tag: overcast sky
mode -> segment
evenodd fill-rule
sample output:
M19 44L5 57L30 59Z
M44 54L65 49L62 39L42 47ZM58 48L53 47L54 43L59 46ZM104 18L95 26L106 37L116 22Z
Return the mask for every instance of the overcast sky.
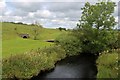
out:
M92 5L93 4L99 0L94 0L94 3L93 0L2 0L0 3L0 21L8 21L17 22L30 23L34 23L36 21L43 25L43 27L53 28L62 27L68 28L72 28L76 27L76 24L80 18L81 14L81 8L84 6L85 2L89 1ZM113 14L115 17L117 22L118 20L118 0L112 0L116 2L117 6L115 9L115 13Z

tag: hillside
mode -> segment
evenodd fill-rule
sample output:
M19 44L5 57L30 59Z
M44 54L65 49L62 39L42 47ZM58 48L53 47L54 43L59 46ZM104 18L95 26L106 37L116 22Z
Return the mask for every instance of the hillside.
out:
M18 24L4 22L3 24L2 22L2 52L3 58L6 57L10 57L8 56L13 55L26 52L27 51L33 50L38 48L42 48L51 46L54 43L45 42L45 40L54 39L58 36L64 33L67 33L64 31L60 31L56 29L51 29L43 28L36 26L32 25ZM33 37L34 37L34 33L33 29L37 29L39 33L39 34L37 38L38 38L38 40L34 40ZM24 39L17 34L29 34L30 36L30 38L26 39Z

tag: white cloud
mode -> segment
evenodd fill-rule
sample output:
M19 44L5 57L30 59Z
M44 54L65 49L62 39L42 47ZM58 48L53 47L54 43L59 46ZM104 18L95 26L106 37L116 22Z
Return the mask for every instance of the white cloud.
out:
M63 20L58 19L54 19L50 21L60 23L65 23L65 21Z
M0 22L2 22L2 16L0 16Z
M51 16L51 14L49 10L44 10L39 14L43 17L47 17Z
M115 21L118 22L118 17L119 16L115 17Z
M5 9L6 5L7 4L3 1L4 2L0 2L0 15L1 15L3 10Z
M34 17L34 13L33 12L29 12L31 13L28 13L28 17L33 18Z
M11 22L17 22L15 21L20 22L22 21L22 17L18 16L2 16L0 19L0 20L5 21L11 21L9 22L13 21Z
M22 20L22 17L18 16L14 16L15 20L20 21Z
M5 7L6 5L7 4L3 1L1 2L0 3L0 7Z
M42 18L47 18L51 17L51 12L48 10L37 10L36 12L32 13L33 15L34 13L35 17L39 18L37 17Z
M8 16L12 14L12 11L7 11L3 14L6 16Z

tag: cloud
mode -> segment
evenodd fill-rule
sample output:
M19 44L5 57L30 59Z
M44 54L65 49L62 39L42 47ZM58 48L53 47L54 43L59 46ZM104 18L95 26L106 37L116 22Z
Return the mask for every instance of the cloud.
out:
M44 26L48 26L48 27L52 26L57 27L61 25L65 27L67 26L65 25L72 21L76 21L77 19L75 18L80 17L80 10L83 5L83 3L52 3L44 2L46 3L38 2L40 3L32 2L27 3L25 2L7 2L7 6L4 12L3 11L4 20L19 21L30 23L31 22L32 24L35 20L39 22ZM8 17L8 18L12 17L10 18L12 19L7 19L7 15ZM77 6L75 8L75 5L79 5ZM56 20L56 21L53 20L57 19ZM76 25L75 23L74 27ZM69 27L68 24L67 27Z
M0 2L0 8L4 8L6 6L5 2L1 1L3 2Z
M28 17L33 18L34 17L34 13L30 12L28 13Z
M3 18L3 21L8 21L21 22L19 21L26 23L34 23L36 21L43 25L43 26L51 28L62 27L71 28L76 27L76 24L80 18L81 14L81 8L85 5L83 4L87 1L82 0L82 2L78 0L65 0L67 1L63 0L59 1L53 0L33 0L35 1L31 0L6 0L6 2L2 3L2 8L1 6L2 12L0 15L1 16L2 14ZM116 7L114 15L116 18L118 14L117 15L118 10ZM88 1L91 2L93 5L93 3L98 0L95 0L94 2L91 0Z
M6 5L4 1L1 1L0 4L0 15L2 15L2 11L5 9Z
M44 18L47 18L51 16L51 12L48 10L38 10L35 14L38 16L40 16Z
M5 1L14 2L98 2L98 1L98 0L94 0L95 1L91 0L7 0ZM120 0L110 0L116 2L120 1ZM104 0L99 0L99 1L102 1Z

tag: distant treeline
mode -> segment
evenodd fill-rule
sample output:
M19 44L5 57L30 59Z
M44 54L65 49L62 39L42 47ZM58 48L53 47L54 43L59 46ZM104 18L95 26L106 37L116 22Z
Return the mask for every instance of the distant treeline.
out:
M66 31L68 29L60 27L56 29L59 29L61 32L62 30Z
M14 23L16 22L5 22L3 23L7 23L18 24L27 25L29 25L21 22Z
M33 24L27 24L20 22L14 23L16 22L5 22L3 23L8 23L17 24L26 25L37 26L35 25L42 27L43 27L43 26L39 24L40 25L36 24L31 23Z

